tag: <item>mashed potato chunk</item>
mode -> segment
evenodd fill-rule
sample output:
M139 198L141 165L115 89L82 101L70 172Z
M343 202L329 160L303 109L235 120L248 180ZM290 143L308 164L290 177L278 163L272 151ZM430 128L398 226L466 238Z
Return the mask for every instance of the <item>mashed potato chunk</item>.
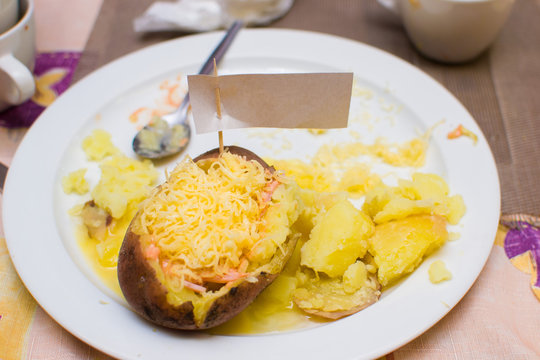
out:
M374 234L369 240L369 251L374 256L374 260L378 268L378 278L381 285L385 286L393 283L403 276L412 272L422 262L423 258L431 253L447 241L448 237L445 219L440 216L417 215L389 222L376 226Z
M446 267L445 263L441 260L435 260L430 266L428 270L429 277L430 281L434 284L449 280L452 278L452 274L450 272Z
M62 180L63 191L67 194L75 193L81 195L86 194L89 190L89 185L85 179L85 176L87 169L81 169L74 171L65 176Z
M323 272L332 277L342 276L349 266L355 262L357 258L363 257L366 253L368 246L367 239L373 231L374 226L370 218L352 205L347 199L334 205L318 220L310 234L309 240L303 246L301 252L302 257L301 264L307 266L316 271Z
M106 131L101 129L97 129L92 132L92 134L84 139L82 143L82 147L86 154L88 159L94 161L99 161L111 155L120 154L120 150L112 143L111 139L111 135Z

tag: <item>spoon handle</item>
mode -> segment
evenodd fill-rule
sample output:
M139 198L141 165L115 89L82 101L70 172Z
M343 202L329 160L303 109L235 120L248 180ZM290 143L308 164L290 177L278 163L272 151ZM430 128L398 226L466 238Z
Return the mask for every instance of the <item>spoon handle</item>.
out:
M200 69L199 74L209 74L213 69L213 62L215 57L216 64L220 61L228 49L237 33L243 26L243 22L237 20L230 26L223 38Z
M214 60L215 58L216 64L220 62L224 55L225 54L239 31L243 26L243 21L238 21L233 22L220 42L214 50L210 55L199 71L199 74L207 74L211 73L213 69ZM175 111L175 115L180 114L187 112L187 108L189 103L189 91L185 96L179 108Z

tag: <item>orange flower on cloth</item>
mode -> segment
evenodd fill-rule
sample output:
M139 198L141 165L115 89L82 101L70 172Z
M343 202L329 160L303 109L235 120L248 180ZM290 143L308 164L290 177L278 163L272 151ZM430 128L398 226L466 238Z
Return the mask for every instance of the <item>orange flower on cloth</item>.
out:
M540 219L529 215L517 214L515 215L506 215L501 217L501 224L508 228L504 241L504 249L507 256L515 267L522 271L531 275L531 289L536 296L540 301L540 273L539 269L540 265Z
M25 358L27 347L25 343L28 330L32 321L37 304L21 282L13 266L7 250L5 239L0 236L0 334L4 334L0 338L0 358L5 359L21 359Z
M79 60L81 53L73 51L61 51L59 52L53 52L41 53L36 56L34 72L36 91L33 97L20 105L11 107L1 112L0 113L0 126L9 128L24 127L29 127L44 110L48 106L61 94L70 86L71 80Z
M59 68L54 68L49 70L43 74L35 77L36 91L32 99L33 102L44 107L48 106L58 97L58 93L54 90L53 86L61 82L65 78L68 73L67 69Z

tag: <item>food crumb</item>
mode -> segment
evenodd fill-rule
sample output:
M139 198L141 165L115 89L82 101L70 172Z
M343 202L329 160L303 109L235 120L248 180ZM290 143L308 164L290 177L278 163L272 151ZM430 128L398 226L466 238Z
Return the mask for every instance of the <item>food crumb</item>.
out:
M274 149L273 148L273 144L271 142L265 141L262 144L262 146L270 150Z
M293 148L293 144L288 140L284 140L284 141L281 147L282 150L291 150Z
M441 300L441 302L446 308L450 308L450 305L445 302Z
M325 129L308 129L308 132L314 135L320 135L324 134L329 130Z
M361 97L367 100L369 100L373 98L373 93L371 90L354 86L352 92L352 96L355 97Z
M460 239L461 235L459 232L449 232L449 235L448 240L451 241L455 241L459 239Z
M67 194L75 193L81 195L86 194L89 190L89 185L85 179L85 175L87 170L83 168L72 172L67 175L62 179L62 183L63 191Z
M361 137L361 135L358 131L352 130L350 130L349 133L352 138L357 141L360 141Z
M466 128L461 124L460 124L452 131L448 133L447 138L450 139L455 139L464 136L468 137L472 139L474 144L476 144L478 140L478 138L476 134Z
M104 300L99 300L99 303L103 305L106 305L110 303Z
M429 278L430 282L434 284L439 283L446 280L450 280L452 278L452 274L450 273L446 267L445 263L441 260L435 260L430 266L428 270Z

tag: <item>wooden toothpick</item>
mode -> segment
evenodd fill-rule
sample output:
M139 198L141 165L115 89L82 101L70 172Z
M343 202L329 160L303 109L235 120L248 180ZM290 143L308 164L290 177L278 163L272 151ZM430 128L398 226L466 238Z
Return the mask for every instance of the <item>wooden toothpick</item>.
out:
M216 108L218 119L221 120L222 118L221 107L221 103L220 90L219 86L216 86L215 90ZM223 142L223 133L222 131L218 131L219 149L219 153L222 154L224 149ZM217 73L217 67L215 57L214 60L214 75L217 79L218 74Z

